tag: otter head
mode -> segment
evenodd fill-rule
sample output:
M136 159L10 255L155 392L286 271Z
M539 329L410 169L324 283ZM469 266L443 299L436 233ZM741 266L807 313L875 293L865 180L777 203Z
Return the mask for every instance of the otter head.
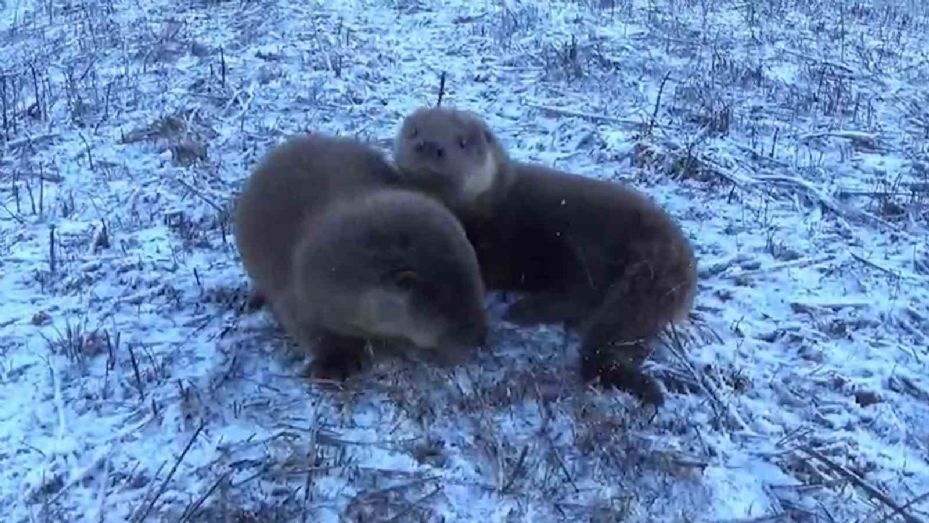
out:
M507 160L504 151L483 120L471 112L445 107L425 107L415 111L403 120L394 142L394 159L402 175L404 182L413 187L431 193L455 210L470 209L492 195L500 183L505 171Z
M375 338L407 340L442 361L457 362L484 341L489 326L483 304L484 290L475 253L457 219L437 201L423 194L404 190L385 189L339 203L325 212L323 219L311 224L311 240L298 250L298 265L304 281L295 282L307 295L303 302L312 302L325 323L337 326L345 333Z

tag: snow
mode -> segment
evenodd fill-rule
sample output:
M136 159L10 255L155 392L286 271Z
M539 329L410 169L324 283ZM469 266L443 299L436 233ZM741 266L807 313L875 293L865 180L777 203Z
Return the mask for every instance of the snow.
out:
M808 521L879 521L892 510L869 491L877 490L915 521L929 521L929 412L929 251L927 247L929 6L908 1L614 2L351 0L312 2L44 1L0 1L0 473L4 521L226 521L349 521L394 519L398 521L730 521L757 518ZM361 137L386 149L401 118L419 105L435 103L440 72L448 72L445 102L482 113L515 157L634 185L667 208L694 242L702 275L696 309L649 363L670 390L667 406L655 414L624 394L584 388L576 377L576 340L555 327L517 328L498 319L503 306L492 297L492 348L450 370L391 357L337 391L300 378L303 362L284 357L289 341L267 313L243 312L247 283L232 242L225 207L264 150L288 135L309 129Z

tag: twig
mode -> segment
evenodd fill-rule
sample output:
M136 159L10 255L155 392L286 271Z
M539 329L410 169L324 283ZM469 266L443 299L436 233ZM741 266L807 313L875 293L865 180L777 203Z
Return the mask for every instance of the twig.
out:
M816 257L806 258L773 264L759 269L749 270L733 274L725 274L729 272L728 268L720 273L732 277L745 277L754 276L774 272L783 269L819 265L831 261L835 259L835 255L828 254Z
M13 149L21 147L31 146L36 143L50 141L58 137L60 133L47 133L44 134L33 136L28 135L22 138L11 140L5 143L8 149Z
M89 478L94 476L98 469L103 465L102 482L99 488L99 494L101 499L98 502L98 509L102 511L106 494L106 484L108 479L109 463L109 455L113 447L111 445L106 448L99 449L92 462L88 465L72 473L67 483L59 489L52 498L48 500L48 504L53 504L59 499L71 488L75 485L82 483ZM99 517L96 519L103 519Z
M751 256L745 253L736 253L724 258L702 261L700 267L698 267L698 273L701 278L716 276L723 273L731 267L752 260Z
M797 141L804 142L819 138L827 137L842 138L857 142L870 143L872 144L876 142L877 138L876 134L858 131L848 130L839 130L835 131L829 131L810 133L799 136Z
M78 133L78 135L82 141L85 146L89 169L94 172L94 163L91 150L91 146L83 134L84 133Z
M724 411L735 423L745 434L755 435L755 434L737 411L721 400L714 386L705 375L701 374L697 370L685 356L680 338L675 327L672 323L669 327L671 343L668 346L672 353L681 361L710 399L717 416L722 417L721 413Z
M223 47L220 47L221 71L221 85L225 87L226 81L226 64Z
M237 121L240 123L240 130L244 127L245 119L252 103L255 97L255 92L254 88L250 88L246 90L247 97L241 105L242 109L233 117L226 121L230 122Z
M221 483L227 479L232 472L231 469L220 475L220 476L213 484L198 500L187 507L177 521L177 523L182 523L187 520L189 520L209 497L218 487Z
M618 118L605 115L560 108L530 103L526 105L532 108L557 114L564 116L583 118L596 121L601 121L624 125L631 125L638 126L643 125L644 122L631 119Z
M880 271L899 279L905 279L920 282L924 282L929 281L929 279L920 275L909 273L901 273L889 268L883 266L867 259L848 249L849 254L855 259Z
M875 198L883 198L895 196L913 196L926 191L922 190L912 189L909 191L874 191L858 190L844 189L836 191L836 194L841 197L858 196L865 196Z
M110 479L109 475L110 469L110 460L108 456L104 458L104 467L101 475L101 479L98 494L98 500L96 509L97 517L97 521L101 522L105 521L105 509L108 490L108 486Z
M787 512L777 512L777 513L751 518L726 519L714 520L714 523L767 523L784 520L790 520L792 516Z
M436 481L440 479L438 476L425 476L403 483L389 486L378 489L364 491L360 492L351 499L354 500L380 495L390 492L394 492L402 490L428 482L432 481ZM385 469L378 469L364 468L367 470L373 470L382 471Z
M929 499L929 491L926 492L908 501L901 507L902 511L907 509L913 505L922 501ZM881 519L878 523L883 523L889 519L894 514L888 514Z
M446 71L442 71L440 78L440 83L438 97L436 105L437 107L441 106L445 91L446 77Z
M52 381L53 393L53 398L58 419L58 430L57 437L59 442L63 440L67 432L65 415L64 410L64 403L61 388L60 377L56 375L56 373L50 361L48 362L50 375Z
M25 226L25 220L20 217L6 206L4 202L0 202L0 206L6 211L9 216L20 224Z
M792 306L809 309L816 308L832 309L853 308L858 309L871 307L873 302L863 299L849 299L844 301L839 299L832 299L819 302L814 300L806 301L793 301L789 302Z
M508 480L501 490L501 493L506 493L515 481L521 474L529 446L527 443L523 448L512 471Z
M161 484L155 495L149 503L146 509L136 521L139 522L143 521L151 511L157 501L166 489L168 484L182 461L205 426L205 421L201 419L199 426L179 456L176 460L174 465L165 479Z
M126 344L130 355L130 359L134 372L140 397L140 401L144 401L144 388L141 380L141 376L139 370L136 358L131 344Z
M802 446L798 448L813 458L819 461L835 472L841 475L860 488L873 498L879 501L894 511L894 513L901 516L908 523L924 523L919 519L905 511L905 508L899 505L888 496L875 487L868 483L854 472L837 463L811 447L807 446Z
M695 161L700 165L707 167L709 172L724 179L739 188L757 185L757 181L749 176L734 172L712 160L707 155L699 154L690 159L691 162ZM683 158L687 154L687 150L676 143L666 141L661 144L664 149L660 149L654 145L644 142L640 142L639 147L644 147L650 152L656 155L657 159L664 159L668 157L675 159Z
M652 132L655 126L655 122L658 113L663 92L665 85L670 76L671 72L670 69L665 75L662 80L660 84L654 108L648 125L645 132L645 135L651 135Z
M772 182L776 184L787 185L805 190L809 195L819 201L819 203L838 216L847 219L852 216L879 224L890 229L899 229L895 225L885 220L863 210L847 210L843 209L836 199L826 194L808 181L793 176L777 174L768 174L764 175L755 175L755 183Z
M796 177L779 174L763 174L754 176L757 182L768 182L785 185L790 185L801 188L817 199L824 206L834 213L842 217L846 217L847 213L838 203L835 199L827 195L820 190L808 181Z
M225 212L224 208L220 205L211 199L189 184L178 177L172 177L172 179L181 185L193 194L212 207L218 212L221 213Z
M403 510L399 512L394 516L385 521L385 523L393 523L398 521L416 507L428 499L434 496L443 490L444 486L440 485L435 488L435 489L411 503Z
M55 238L55 226L51 224L49 232L49 257L50 273L55 275L56 271L57 265Z
M39 217L42 218L44 217L44 179L43 175L38 177L39 187Z
M844 219L855 218L872 222L891 229L900 229L886 220L862 210L844 209L839 201L821 190L809 181L793 176L785 174L755 174L754 176L733 172L717 163L705 155L694 156L699 162L708 167L711 173L721 177L741 188L765 189L771 183L801 189L806 192L808 196L839 217ZM750 149L738 147L752 154L754 158L762 159L767 162L773 162L780 168L787 167L781 162L761 155ZM676 155L683 158L687 151L681 151L679 146L668 147L668 152L658 152L667 155Z
M851 75L860 75L860 72L847 65L826 59L809 56L800 52L794 51L787 49L783 49L783 52L811 61L830 66L843 71Z

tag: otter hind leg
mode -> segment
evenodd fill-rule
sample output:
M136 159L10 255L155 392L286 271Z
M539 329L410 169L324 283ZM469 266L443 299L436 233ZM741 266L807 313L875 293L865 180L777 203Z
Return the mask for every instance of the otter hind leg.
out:
M645 403L660 406L664 403L664 392L656 379L646 374L641 367L651 353L650 336L622 336L622 330L613 322L587 323L582 336L581 351L581 369L583 380L588 381L599 380L600 385L609 386L631 393Z
M669 323L689 311L695 290L695 277L694 266L689 257L669 254L665 256L651 255L637 263L629 264L622 275L612 284L602 304L581 325L583 366L589 378L599 376L601 380L635 393L641 397L657 399L659 392L657 381L645 375L640 366L651 354L651 340Z
M612 350L601 350L582 346L581 355L581 375L585 382L598 382L603 386L609 386L628 392L644 403L660 407L665 402L665 394L657 379L650 376L643 371L637 362L625 360Z
M659 405L664 402L664 395L656 379L645 374L641 367L652 351L651 341L673 315L675 303L667 298L662 299L660 290L652 288L652 292L630 292L630 285L621 285L614 288L597 310L581 323L581 339L582 371L586 380L600 378L600 382L631 393L648 403Z

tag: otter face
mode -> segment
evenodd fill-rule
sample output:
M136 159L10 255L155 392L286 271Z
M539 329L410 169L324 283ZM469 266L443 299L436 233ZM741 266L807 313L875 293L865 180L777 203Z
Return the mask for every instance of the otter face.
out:
M392 296L399 297L404 306L384 313L391 314L404 311L391 318L401 319L408 339L423 349L436 349L445 355L466 352L469 348L482 344L487 333L488 323L483 304L484 289L474 251L457 222L444 222L455 219L443 209L440 216L420 216L420 221L409 223L405 229L397 227L371 243L377 249L378 255L390 269L382 273L379 287Z
M458 361L472 348L483 343L488 330L486 315L483 308L483 289L470 281L453 276L454 266L438 273L428 270L418 270L411 265L397 268L383 275L380 285L365 292L360 304L367 327L383 338L406 338L420 349L436 353L442 358Z
M330 328L346 334L376 338L401 338L433 353L459 358L472 348L482 344L489 327L483 304L484 288L476 256L458 220L437 201L421 193L399 190L382 190L377 194L345 202L322 223L314 225L316 236L301 247L302 259L298 262L303 280L296 283L306 297L301 301L312 305L314 311Z
M466 111L439 107L431 107L417 110L405 118L396 137L394 147L394 158L406 181L417 188L431 192L452 206L467 205L492 190L496 181L498 161L494 147L494 138L480 118Z

